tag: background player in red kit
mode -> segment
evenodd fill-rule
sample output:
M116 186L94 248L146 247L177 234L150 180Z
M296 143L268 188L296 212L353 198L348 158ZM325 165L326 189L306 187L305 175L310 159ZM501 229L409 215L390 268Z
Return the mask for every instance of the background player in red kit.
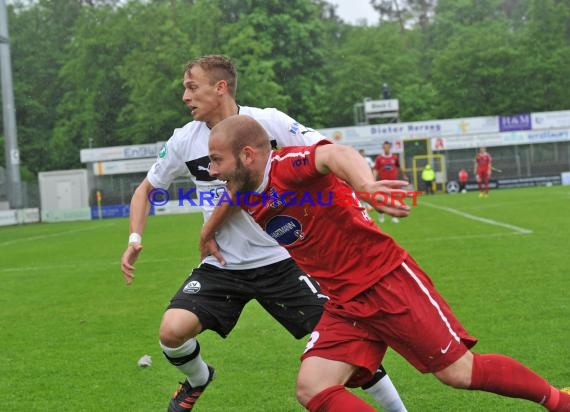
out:
M476 155L474 163L474 172L476 176L480 192L479 197L487 197L489 189L489 180L491 175L492 165L492 159L491 155L487 152L485 147L481 147L478 154Z
M378 180L398 180L399 172L404 180L408 180L406 174L401 168L398 155L391 152L391 143L386 140L383 144L383 152L376 157L373 169L374 177ZM384 223L384 213L379 213L379 222ZM392 217L392 223L398 223L399 219L396 217Z
M466 186L468 179L468 173L466 169L462 168L459 172L458 174L459 182L459 189L461 193L466 193Z
M468 334L428 277L404 249L375 226L355 197L349 205L341 206L333 202L328 206L318 203L319 195L347 190L349 184L359 193L388 193L406 183L402 181L375 182L366 163L356 151L346 146L334 145L325 140L310 146L289 147L272 154L265 130L253 118L238 115L225 119L213 128L209 139L210 175L225 180L241 205L264 230L286 248L300 267L315 278L330 298L305 350L297 382L297 398L310 411L362 412L375 410L343 387L357 385L370 377L389 345L421 371L433 373L440 381L456 388L487 391L506 396L526 399L541 404L551 411L570 411L570 391L556 389L541 377L513 359L501 355L473 353L469 350L477 340ZM409 208L397 205L383 210L404 216L409 213Z

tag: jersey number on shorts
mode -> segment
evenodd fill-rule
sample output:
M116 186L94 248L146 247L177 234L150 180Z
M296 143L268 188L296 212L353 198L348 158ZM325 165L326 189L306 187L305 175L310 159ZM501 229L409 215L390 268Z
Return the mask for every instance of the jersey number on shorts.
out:
M310 289L314 294L318 294L317 296L320 298L324 298L329 299L329 297L323 294L319 293L318 292L317 288L314 286L309 277L305 275L301 275L298 279L306 283Z
M319 332L315 331L313 331L310 336L310 338L306 345L305 349L303 353L305 353L309 350L312 349L319 338L320 336Z

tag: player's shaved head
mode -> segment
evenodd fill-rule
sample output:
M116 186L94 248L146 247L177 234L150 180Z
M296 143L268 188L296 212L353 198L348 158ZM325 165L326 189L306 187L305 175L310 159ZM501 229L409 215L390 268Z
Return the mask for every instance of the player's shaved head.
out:
M269 157L271 148L268 136L263 127L251 117L243 115L235 115L225 119L214 126L211 131L209 141L210 175L227 182L229 188L235 191L251 191L258 187L263 177L263 173Z
M211 139L218 139L217 144L221 143L230 147L234 155L238 156L242 149L247 146L263 151L269 152L271 149L269 138L264 128L255 120L252 117L244 115L234 115L225 119L214 126L211 131Z

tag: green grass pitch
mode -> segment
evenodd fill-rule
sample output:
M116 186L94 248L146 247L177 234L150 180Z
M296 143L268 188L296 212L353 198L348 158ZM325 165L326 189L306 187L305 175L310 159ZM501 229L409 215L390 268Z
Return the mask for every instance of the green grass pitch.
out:
M150 217L144 236L144 249L139 260L134 285L125 287L120 270L120 258L128 239L128 219L34 225L0 228L0 411L164 411L181 375L161 357L157 332L163 310L192 267L198 263L197 240L202 214ZM476 351L514 356L558 386L570 386L570 187L549 187L492 191L490 198L478 199L477 194L421 196L411 216L397 225L387 221L382 227L406 247L430 276L468 330L480 339ZM203 358L217 368L217 377L197 404L196 411L302 411L294 397L294 382L305 340L295 341L254 302L247 306L235 330L226 341L209 331L200 336ZM439 383L434 377L420 374L390 350L384 363L410 411L541 411L540 407L529 402L498 397L484 393L453 390ZM146 354L152 355L153 365L143 370L137 366L137 359Z

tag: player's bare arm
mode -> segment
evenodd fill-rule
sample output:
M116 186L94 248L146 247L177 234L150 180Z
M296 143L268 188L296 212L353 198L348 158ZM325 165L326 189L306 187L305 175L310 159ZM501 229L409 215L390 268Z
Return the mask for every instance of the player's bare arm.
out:
M322 174L333 173L346 182L357 192L366 192L370 194L380 192L390 195L396 190L400 196L402 187L407 186L408 182L403 180L390 180L376 181L370 169L360 154L352 147L335 144L318 146L315 151L315 162L317 170ZM389 202L390 205L385 204L379 205L379 203L387 203L378 198L378 202L368 201L378 211L399 217L405 217L409 215L410 211L410 207L400 202Z
M121 268L126 284L130 285L134 278L135 263L142 249L142 236L150 208L150 203L148 200L148 194L153 188L149 181L145 178L137 188L131 200L130 209L130 233L128 246L122 256L121 263Z
M214 256L223 266L226 263L215 239L215 234L224 223L234 214L239 212L240 208L236 206L232 206L229 202L224 202L221 204L217 205L210 217L204 224L200 234L200 241L199 245L201 257L203 259L209 255ZM231 194L232 201L236 199L235 195Z

